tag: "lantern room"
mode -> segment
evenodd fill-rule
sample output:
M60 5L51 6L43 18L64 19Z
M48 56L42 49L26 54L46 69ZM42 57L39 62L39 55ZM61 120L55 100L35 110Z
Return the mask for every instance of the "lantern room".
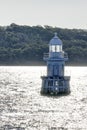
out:
M50 57L54 57L59 56L59 52L61 55L62 49L62 42L58 37L56 32L55 35L53 38L53 39L50 40L49 47L49 55Z

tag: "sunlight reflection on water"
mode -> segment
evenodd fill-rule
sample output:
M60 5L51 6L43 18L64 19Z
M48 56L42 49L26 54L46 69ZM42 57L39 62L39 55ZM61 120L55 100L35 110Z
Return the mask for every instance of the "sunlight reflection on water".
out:
M70 71L71 79L71 83L70 81L71 87L71 94L67 96L55 97L51 97L41 96L40 94L41 84L41 80L40 76L46 74L46 67L17 67L6 67L2 66L1 68L0 66L0 130L51 130L60 130L64 129L66 130L66 128L69 130L73 129L77 130L78 129L87 130L87 79L87 67L66 67L66 75L68 71Z

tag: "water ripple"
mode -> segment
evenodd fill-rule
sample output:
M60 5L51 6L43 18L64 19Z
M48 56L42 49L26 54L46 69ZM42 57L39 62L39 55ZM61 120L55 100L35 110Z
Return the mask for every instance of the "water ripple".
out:
M87 67L66 67L67 70L68 68L71 72L71 83L70 81L71 87L71 92L69 96L51 97L42 96L40 95L41 83L41 78L40 80L41 73L45 74L46 72L46 67L2 67L4 66L0 67L0 130L87 130L87 80L86 82L87 76Z

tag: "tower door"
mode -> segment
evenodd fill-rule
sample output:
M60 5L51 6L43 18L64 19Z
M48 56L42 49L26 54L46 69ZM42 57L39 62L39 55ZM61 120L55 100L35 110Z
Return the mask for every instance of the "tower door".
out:
M59 66L58 65L54 65L53 68L53 74L54 76L58 76L59 74Z

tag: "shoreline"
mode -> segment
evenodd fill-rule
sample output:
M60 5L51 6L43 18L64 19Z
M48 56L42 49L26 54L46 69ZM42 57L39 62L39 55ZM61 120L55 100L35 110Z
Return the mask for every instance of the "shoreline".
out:
M28 62L24 61L25 62L21 61L23 62L15 62L11 63L13 62L9 63L0 63L0 66L46 66L46 62L38 61L26 61ZM85 66L86 68L87 64L87 63L81 62L76 62L78 63L73 62L69 62L64 65L66 66L80 66L84 67Z

